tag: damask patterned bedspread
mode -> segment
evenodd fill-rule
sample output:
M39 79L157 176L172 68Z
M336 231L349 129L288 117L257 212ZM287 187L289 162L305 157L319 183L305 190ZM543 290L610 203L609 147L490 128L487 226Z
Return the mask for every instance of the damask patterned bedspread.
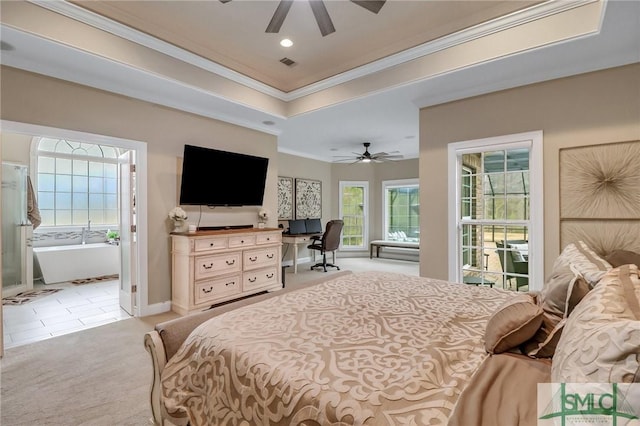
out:
M367 272L345 275L314 286L285 294L214 317L195 329L178 352L167 364L162 374L163 399L171 418L178 424L190 421L191 425L429 425L445 424L461 392L487 355L483 345L483 336L489 316L511 294L505 291L392 273Z

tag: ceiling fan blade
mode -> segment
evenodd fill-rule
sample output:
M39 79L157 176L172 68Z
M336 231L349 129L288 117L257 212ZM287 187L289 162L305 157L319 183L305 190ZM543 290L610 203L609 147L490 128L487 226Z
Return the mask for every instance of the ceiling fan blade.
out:
M276 9L265 31L267 33L278 33L293 3L293 0L281 0Z
M352 0L350 1L354 3L376 14L377 14L384 5L386 0Z
M322 36L325 36L331 33L335 32L335 28L324 4L323 0L309 0L310 5L311 7Z

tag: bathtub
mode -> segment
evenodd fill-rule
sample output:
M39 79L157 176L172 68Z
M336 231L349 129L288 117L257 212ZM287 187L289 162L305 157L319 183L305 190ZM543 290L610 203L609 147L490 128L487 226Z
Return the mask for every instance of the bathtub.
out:
M108 275L115 275L120 273L119 246L103 243L96 243L97 244L74 245L43 247L35 247L33 251L39 264L45 284L49 284Z

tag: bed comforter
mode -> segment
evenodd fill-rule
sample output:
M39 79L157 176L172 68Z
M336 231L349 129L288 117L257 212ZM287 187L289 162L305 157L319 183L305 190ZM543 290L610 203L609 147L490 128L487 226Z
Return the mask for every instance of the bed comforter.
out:
M311 287L292 292L222 314L207 321L193 331L176 355L169 360L162 374L162 397L170 419L177 424L206 425L427 425L446 424L459 396L488 355L484 350L483 339L487 321L493 312L511 296L509 292L393 273L369 272L345 275Z

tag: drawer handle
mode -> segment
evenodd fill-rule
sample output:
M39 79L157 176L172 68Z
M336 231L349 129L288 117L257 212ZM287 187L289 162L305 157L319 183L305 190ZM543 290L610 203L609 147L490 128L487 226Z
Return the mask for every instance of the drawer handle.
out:
M203 293L207 294L212 292L213 290L213 286L212 285L209 289L209 290L204 289L206 288L202 288Z
M273 273L269 273L271 274L267 274L267 278L271 279L272 277L273 279L274 275Z
M207 269L207 270L212 268L213 267L213 263L210 263L209 266L208 266L204 264L201 266L205 269Z
M266 240L269 241L270 241L270 237L267 237Z
M249 282L254 283L257 279L257 277L252 278L254 279L250 278L248 280Z
M274 254L268 254L265 256L269 259L273 259L274 258Z
M235 282L229 282L224 285L226 286L235 285Z
M210 247L213 247L214 245L214 243L210 243Z
M243 240L241 240L241 244L244 244L246 242Z
M230 261L228 260L227 259L226 264L230 266L235 264L235 259L234 259Z
M253 256L255 257L249 257L249 260L253 262L255 262L257 260L257 256Z

